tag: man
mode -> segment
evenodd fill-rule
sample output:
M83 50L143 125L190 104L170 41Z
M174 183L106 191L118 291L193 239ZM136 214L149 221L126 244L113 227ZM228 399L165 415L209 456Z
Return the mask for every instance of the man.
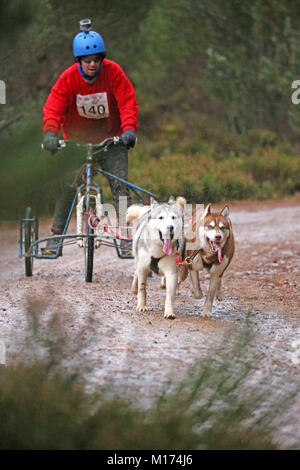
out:
M99 160L101 168L127 181L128 170L128 149L134 146L136 141L137 119L138 108L134 89L124 72L118 64L105 58L106 51L103 39L97 32L91 30L91 20L86 20L80 21L81 32L76 35L73 41L73 54L76 63L69 67L62 73L53 87L43 109L44 115L43 123L44 139L43 144L45 149L53 153L57 152L58 140L57 135L61 128L64 139L80 142L98 143L107 137L120 135L124 145L120 144L110 146L107 152L103 153ZM53 225L51 230L53 234L61 234L63 230L75 191L70 185L65 185L55 207ZM128 187L110 177L109 182L117 214L119 214L119 196L128 196L128 206L131 202ZM56 252L58 242L51 238L43 250L43 254L52 254ZM121 253L126 256L130 249L130 243L121 239Z

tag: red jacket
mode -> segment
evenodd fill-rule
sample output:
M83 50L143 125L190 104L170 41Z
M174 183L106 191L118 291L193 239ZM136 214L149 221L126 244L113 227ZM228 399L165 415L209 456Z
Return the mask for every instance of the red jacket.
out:
M138 108L134 89L124 72L118 64L105 58L102 63L100 74L92 84L85 81L78 69L78 63L72 65L62 73L53 87L43 109L44 114L43 125L43 131L51 130L57 135L61 127L65 139L88 142L97 143L107 137L119 135L127 129L137 130L137 114Z

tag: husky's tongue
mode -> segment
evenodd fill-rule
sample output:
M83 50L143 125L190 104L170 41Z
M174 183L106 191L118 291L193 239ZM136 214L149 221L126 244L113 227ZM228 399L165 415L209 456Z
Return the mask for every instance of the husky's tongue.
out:
M163 239L163 252L167 255L171 255L172 253L172 240L170 239Z
M219 263L222 263L223 258L222 257L222 252L221 247L218 247L218 259Z
M218 258L219 263L221 263L223 259L222 256L222 250L221 246L214 242L211 242L211 245L214 252L217 252Z

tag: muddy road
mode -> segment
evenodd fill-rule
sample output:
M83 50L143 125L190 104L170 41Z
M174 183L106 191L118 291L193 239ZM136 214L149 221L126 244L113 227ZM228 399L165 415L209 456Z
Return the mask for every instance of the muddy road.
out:
M74 245L65 248L63 257L57 260L35 260L31 279L24 276L24 261L18 258L18 227L14 224L1 224L1 245L0 340L5 342L7 364L16 361L30 350L33 355L44 354L42 345L32 346L29 333L29 311L35 310L37 317L39 334L55 341L54 331L60 330L66 341L58 353L64 367L75 366L81 369L91 388L101 385L114 386L123 394L137 396L140 404L146 406L157 396L170 380L174 382L183 379L190 365L207 355L212 348L221 343L225 335L237 333L248 317L256 333L256 348L262 359L260 365L261 371L284 379L287 389L300 373L300 344L297 349L297 339L300 343L299 290L300 272L300 201L262 203L234 203L230 208L236 243L235 257L224 276L225 301L215 300L212 319L199 318L204 301L192 298L188 279L182 285L176 303L177 318L169 321L163 318L165 292L159 288L160 277L154 276L148 279L148 313L135 312L136 301L130 290L133 272L133 260L119 260L113 248L102 247L95 252L94 282L85 284L83 252ZM278 438L281 445L300 443L300 401L297 410L293 408L288 425L278 431ZM41 224L39 237L47 236L51 221L45 219ZM207 288L208 274L201 275L204 294Z

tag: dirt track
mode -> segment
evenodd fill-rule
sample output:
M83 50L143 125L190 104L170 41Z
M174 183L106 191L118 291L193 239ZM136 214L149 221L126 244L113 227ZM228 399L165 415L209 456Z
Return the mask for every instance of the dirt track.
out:
M239 330L248 313L257 334L257 347L263 359L261 365L262 371L285 377L287 387L300 372L300 345L298 353L292 343L300 338L299 299L300 261L300 205L296 201L276 203L240 203L231 205L231 214L236 240L236 251L234 259L224 277L225 301L215 301L212 320L198 317L204 300L192 299L187 280L182 286L176 304L177 319L173 321L162 318L165 292L159 289L158 276L148 279L148 313L135 312L135 299L130 292L134 261L118 259L113 249L104 247L96 251L94 280L92 284L85 284L83 255L76 246L66 247L63 257L57 260L35 260L32 279L24 276L24 261L18 258L18 229L16 225L1 225L1 293L0 338L5 342L7 362L11 363L29 347L25 342L28 326L27 303L35 304L40 324L40 333L46 335L55 324L59 324L69 345L61 350L64 366L74 365L84 369L84 373L91 387L100 384L115 385L125 394L138 393L141 403L146 406L170 380L180 380L197 358L203 358L213 346L221 342L226 332ZM300 417L294 416L287 427L279 431L279 440L284 448L285 443L300 443ZM48 235L49 220L41 222L40 237ZM203 274L204 293L209 275ZM33 354L40 354L41 350L35 349Z

